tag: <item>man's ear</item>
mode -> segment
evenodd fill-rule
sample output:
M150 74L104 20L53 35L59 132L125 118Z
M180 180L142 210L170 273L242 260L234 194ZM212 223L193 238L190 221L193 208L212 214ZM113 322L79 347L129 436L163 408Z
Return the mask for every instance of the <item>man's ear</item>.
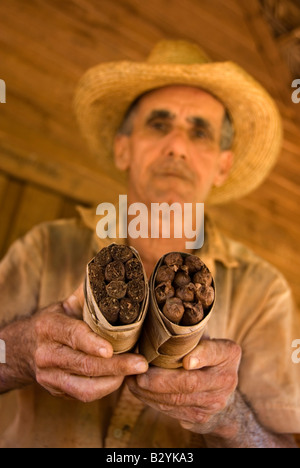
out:
M220 187L224 184L228 177L233 164L234 159L234 155L232 151L223 151L220 156L218 171L218 172L215 177L214 182L214 186L219 187Z
M118 135L115 137L114 144L114 160L116 168L122 171L127 171L130 165L129 138L125 135Z

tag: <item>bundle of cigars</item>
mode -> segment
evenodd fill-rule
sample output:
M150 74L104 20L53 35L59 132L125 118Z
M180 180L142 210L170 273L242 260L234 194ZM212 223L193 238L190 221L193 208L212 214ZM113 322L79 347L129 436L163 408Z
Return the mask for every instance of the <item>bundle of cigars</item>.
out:
M112 244L100 250L87 266L84 290L85 298L83 317L85 321L94 331L112 344L115 354L120 354L133 350L139 338L148 307L149 297L149 288L145 271L140 256L134 248L123 245Z
M143 355L151 365L167 368L177 368L182 366L182 359L198 345L212 312L215 301L215 283L210 271L198 256L180 252L171 252L162 257L156 265L148 283L146 274L140 257L137 251L129 246L113 244L100 251L87 267L85 286L85 296L84 319L93 330L111 343L116 354L130 351L137 347L139 353Z

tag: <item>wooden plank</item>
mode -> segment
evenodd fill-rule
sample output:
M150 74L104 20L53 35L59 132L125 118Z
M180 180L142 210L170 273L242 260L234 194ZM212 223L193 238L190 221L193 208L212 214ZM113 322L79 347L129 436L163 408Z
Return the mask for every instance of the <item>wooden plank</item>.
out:
M23 98L12 102L13 106L6 108L11 118L24 125L32 126L69 148L77 148L78 138L74 137L75 128L66 117L69 113L66 107L58 103L66 101L62 98L64 84L67 96L71 102L71 95L67 93L70 88L57 73L58 66L62 71L63 77L65 68L71 73L72 65L64 59L64 66L60 67L61 54L68 55L69 61L72 56L69 49L74 46L72 40L80 34L77 28L80 20L83 28L82 13L87 26L92 26L92 39L96 44L97 34L107 35L108 42L116 32L114 25L108 26L114 11L121 22L120 27L121 32L114 40L120 44L120 39L124 39L123 30L130 34L131 29L129 25L137 11L139 17L133 22L136 29L135 40L140 42L141 30L146 36L163 29L168 5L160 0L148 6L144 4L142 9L139 2L107 2L101 12L97 11L94 3L87 3L87 7L81 2L69 4L62 8L61 3L29 2L16 14L12 14L20 3L15 1L6 5L2 36L6 44L15 47L5 55L4 63L10 59L11 85L15 88L18 83ZM170 28L175 26L181 13L187 18L183 25L179 24L177 27L187 28L189 17L193 23L195 28L189 28L198 38L200 33L205 40L212 29L214 21L218 22L219 34L223 34L223 39L230 33L234 38L234 44L229 44L220 37L211 36L210 46L217 54L219 44L232 54L236 46L236 28L244 29L239 20L237 25L230 23L230 14L222 16L223 8L216 8L216 2L205 2L204 6L189 0L184 9L182 1L177 2L173 11L166 16ZM45 18L50 18L56 26L47 47L48 60L44 61L45 49L44 40L46 40ZM261 57L255 52L253 62L253 69L260 70L257 62ZM247 55L247 65L251 62L250 57L239 49L235 54L243 58ZM25 101L24 94L34 87L34 99L28 96ZM250 44L253 42L250 34L241 36ZM77 54L74 63L74 73L78 73ZM200 32L198 27L200 16L203 26ZM72 159L71 153L67 152L63 157ZM83 159L83 149L76 153ZM56 41L62 45L58 48L53 46ZM37 26L28 29L28 22ZM29 47L23 48L25 39ZM42 86L34 86L41 80ZM61 31L65 31L64 36L60 37ZM107 48L103 47L99 51L103 52ZM24 77L20 84L19 76ZM2 48L4 55L7 47ZM145 27L149 24L149 33ZM18 73L13 69L18 66ZM158 12L163 13L160 19ZM122 48L126 47L123 41ZM93 56L97 54L94 49ZM53 93L48 91L53 88ZM20 94L15 96L17 100Z
M0 207L2 204L5 193L7 189L8 183L8 179L5 175L0 172Z
M76 208L79 204L79 203L75 201L68 198L64 198L62 201L62 204L59 212L58 217L62 219L69 218L77 217L78 215ZM82 206L83 206L81 202L80 204Z
M23 188L22 197L19 202L14 213L14 216L10 228L9 236L6 240L5 247L6 249L17 239L25 235L31 228L40 223L46 221L51 221L57 218L61 208L62 200L60 196L35 186L27 185Z
M277 42L280 48L284 48L287 46L296 39L297 41L300 37L300 27L298 27L288 32L283 34L280 36L276 38L276 42Z
M21 151L21 143L13 145L2 145L2 152L0 162L0 170L13 175L19 175L23 179L43 186L67 197L79 200L88 204L96 204L100 203L104 200L109 202L117 199L118 195L124 193L125 187L119 183L105 176L98 170L95 163L95 171L76 165L67 164L62 156L61 162L55 161L51 157L51 151L44 154L40 146L39 154ZM25 147L27 143L25 140L23 146Z
M29 2L25 5L15 18L11 19L12 6L4 12L4 24L11 24L11 32L2 33L3 40L7 40L13 33L20 36L25 32L26 36L21 41L26 40L34 50L39 49L48 41L44 31L45 17L55 19L57 28L53 31L49 45L51 54L55 40L62 44L58 52L63 55L67 62L74 56L70 49L75 46L70 40L70 36L80 42L83 34L79 34L84 25L88 28L90 40L93 44L93 48L80 49L76 59L77 64L81 60L80 53L90 54L92 49L94 54L90 65L95 64L96 51L103 61L111 59L115 56L106 57L109 50L113 52L120 50L121 43L123 52L115 58L124 58L143 59L154 43L163 36L172 37L186 37L201 43L218 58L237 60L264 81L268 74L264 69L265 65L257 51L251 34L245 35L245 26L242 21L226 9L224 5L220 6L217 1L201 3L193 0L175 0L173 8L169 9L169 3L159 0L143 4L139 1L113 2L105 0L101 10L93 2L77 3L81 7L77 9L62 8L61 1L58 8L57 2L42 3L38 10ZM34 21L35 27L30 29L30 34L35 35L35 42L30 44L28 36L28 28L22 33L24 25ZM66 64L64 59L64 66L70 67L70 63ZM89 65L82 56L87 68ZM274 85L270 79L269 86ZM46 65L42 63L42 69Z
M240 0L241 7L245 13L245 17L247 20L247 26L252 30L253 37L257 44L257 48L263 56L268 67L270 74L276 82L278 92L278 96L284 104L289 101L290 97L288 93L288 89L292 81L291 75L285 62L284 62L276 45L275 40L272 36L271 30L263 16L261 6L258 0Z
M1 218L0 243L0 256L1 258L6 250L7 238L8 238L13 220L22 196L23 188L23 183L14 179L9 179L7 187L3 197L2 202L0 206Z
M232 60L236 61L264 83L268 74L265 68L265 64L255 48L251 34L245 35L245 30L240 36L237 30L237 26L231 26L230 16L222 16L223 11L214 3L216 7L213 13L209 13L206 8L207 2L203 8L202 3L196 2L193 7L189 2L181 2L181 7L170 9L167 3L156 1L156 3L150 2L143 5L142 11L137 10L136 14L137 18L134 22L125 14L119 27L125 26L128 33L135 33L136 40L140 33L140 27L137 23L138 19L146 14L149 15L149 23L156 23L158 29L163 31L165 37L184 37L196 41L206 49L214 58L222 60ZM246 39L248 47L244 44L240 44L239 37ZM271 90L274 84L270 78L267 85ZM239 20L239 27L243 26ZM110 8L113 9L113 4L110 4Z

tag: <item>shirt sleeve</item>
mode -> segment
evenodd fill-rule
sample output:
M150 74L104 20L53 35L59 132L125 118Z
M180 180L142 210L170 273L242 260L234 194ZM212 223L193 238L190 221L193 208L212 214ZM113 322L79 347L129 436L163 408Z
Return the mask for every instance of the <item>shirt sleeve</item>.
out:
M236 328L235 333L242 348L242 358L239 375L239 389L246 397L254 409L260 422L270 429L277 433L300 433L300 364L296 364L292 358L294 350L292 342L300 337L300 316L296 310L290 289L285 280L278 272L263 262L248 269L244 279L234 296L234 304L242 318L239 322L241 326Z
M0 264L0 295L1 299L0 320L0 327L18 318L31 315L38 308L40 285L43 267L43 251L44 253L43 231L41 227L36 227L23 237L15 242L10 248Z

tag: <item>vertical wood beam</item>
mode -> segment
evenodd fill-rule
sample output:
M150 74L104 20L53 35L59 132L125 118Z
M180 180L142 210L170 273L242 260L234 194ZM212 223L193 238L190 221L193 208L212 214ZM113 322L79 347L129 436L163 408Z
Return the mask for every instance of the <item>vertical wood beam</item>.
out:
M268 24L263 15L263 10L258 0L240 0L239 3L245 16L246 22L248 24L259 53L260 53L267 64L267 67L272 78L276 83L276 95L274 98L281 102L284 106L287 117L300 121L300 117L297 112L291 100L292 90L291 85L293 80L287 65L281 55L279 48Z

